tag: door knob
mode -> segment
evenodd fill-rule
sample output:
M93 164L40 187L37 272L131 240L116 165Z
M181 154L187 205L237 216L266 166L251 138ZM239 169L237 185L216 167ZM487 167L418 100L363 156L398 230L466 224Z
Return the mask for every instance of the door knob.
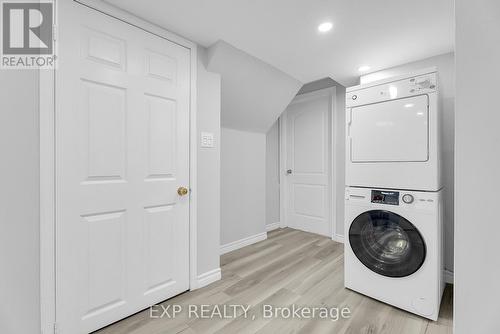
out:
M292 175L292 170L290 169L289 168L286 172L286 174L290 175L291 173Z
M177 191L178 195L180 196L184 196L188 194L189 190L187 188L183 187L179 187Z

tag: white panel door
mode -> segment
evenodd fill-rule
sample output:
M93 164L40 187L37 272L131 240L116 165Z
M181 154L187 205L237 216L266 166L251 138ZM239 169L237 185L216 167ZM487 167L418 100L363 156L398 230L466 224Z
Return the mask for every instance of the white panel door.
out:
M286 111L286 191L286 216L288 226L302 230L327 236L331 236L330 227L330 156L331 95L324 94L319 96L296 101L289 105Z
M428 98L427 94L419 96L378 103L357 107L351 109L348 127L350 143L351 162L420 162L427 161L429 157L429 129Z
M71 1L60 1L59 67L56 73L56 219L57 319L61 333L88 333L189 289L189 196L178 196L177 187L189 187L189 110L190 88L190 50Z

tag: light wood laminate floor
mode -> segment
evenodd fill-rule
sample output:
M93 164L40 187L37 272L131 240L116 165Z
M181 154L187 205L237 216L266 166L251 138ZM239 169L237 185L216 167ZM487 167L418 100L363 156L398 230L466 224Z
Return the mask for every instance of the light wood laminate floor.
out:
M344 288L343 283L343 245L325 237L288 228L271 231L266 240L221 256L222 279L204 288L183 294L162 303L165 308L169 305L181 305L184 310L173 319L164 318L152 319L148 309L97 332L101 334L156 334L179 333L188 334L197 333L303 333L396 334L425 334L452 333L452 286L447 286L442 303L438 322L433 322L393 307ZM262 318L262 305L287 306L291 305L306 306L349 307L352 313L350 318L334 321L327 319L286 319L280 318L266 319ZM240 316L232 319L200 319L189 317L187 309L189 304L230 305L240 304L252 306L250 313L255 315L255 319L243 317L243 312L239 311Z

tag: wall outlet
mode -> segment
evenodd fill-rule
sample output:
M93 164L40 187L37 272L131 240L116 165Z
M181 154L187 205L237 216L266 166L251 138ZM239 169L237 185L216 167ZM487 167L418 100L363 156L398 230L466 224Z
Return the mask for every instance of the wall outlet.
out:
M212 133L205 132L201 132L201 147L206 148L213 148L214 146L214 134Z

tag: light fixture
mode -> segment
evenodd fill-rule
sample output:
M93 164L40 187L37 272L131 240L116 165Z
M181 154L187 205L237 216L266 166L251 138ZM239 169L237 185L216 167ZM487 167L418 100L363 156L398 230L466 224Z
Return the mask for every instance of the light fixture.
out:
M359 67L358 70L360 72L366 72L370 70L370 66L364 65L363 65Z
M328 32L329 31L333 28L333 24L330 22L323 22L325 23L321 23L318 27L318 31L322 33Z
M414 107L414 104L412 103L408 103L403 106L406 108L410 108Z

